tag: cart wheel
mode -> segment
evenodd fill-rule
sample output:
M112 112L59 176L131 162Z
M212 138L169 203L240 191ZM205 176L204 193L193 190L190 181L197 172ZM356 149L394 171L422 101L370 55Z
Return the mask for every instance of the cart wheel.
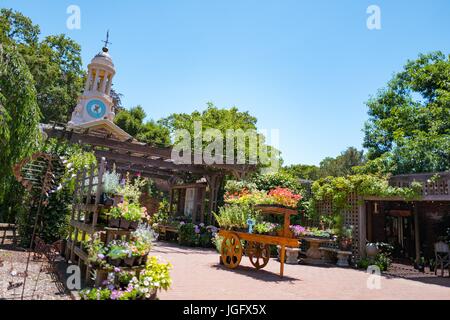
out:
M221 254L222 260L225 266L232 269L236 268L239 264L241 260L242 256L242 246L239 238L236 234L232 234L225 237L223 240L221 248Z
M269 245L261 243L249 241L247 245L246 255L247 254L249 258L249 259L252 264L256 269L260 269L265 267L269 261L270 257L270 249Z

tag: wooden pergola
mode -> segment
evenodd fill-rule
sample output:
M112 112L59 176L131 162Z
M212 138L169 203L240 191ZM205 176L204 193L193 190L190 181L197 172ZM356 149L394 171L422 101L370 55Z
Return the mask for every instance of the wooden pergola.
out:
M219 190L225 175L232 175L238 179L242 179L248 173L256 169L256 165L245 164L194 164L194 154L192 154L191 164L177 163L172 159L172 147L160 147L140 142L135 139L124 141L115 138L112 133L102 129L83 129L56 124L50 125L43 124L41 128L45 135L49 138L63 139L71 143L80 145L92 151L98 159L105 158L107 162L107 168L112 169L114 165L118 173L128 172L133 173L138 173L145 177L167 181L170 188L170 200L172 201L175 190L190 188L187 183L204 178L209 195L207 213L211 219L211 212L216 210ZM204 220L204 212L200 211L201 220ZM205 201L205 195L201 195L202 200ZM181 210L179 205L177 210Z

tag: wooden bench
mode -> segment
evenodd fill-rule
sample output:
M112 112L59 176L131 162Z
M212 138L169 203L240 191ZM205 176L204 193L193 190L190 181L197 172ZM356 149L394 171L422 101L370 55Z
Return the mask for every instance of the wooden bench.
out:
M327 263L333 263L336 256L337 260L336 265L340 267L346 267L350 266L348 260L352 253L351 251L345 251L338 249L330 247L320 247L319 249L322 253L322 260Z
M178 228L173 226L167 225L158 225L158 227L159 239L168 240L168 234L177 235L178 235Z

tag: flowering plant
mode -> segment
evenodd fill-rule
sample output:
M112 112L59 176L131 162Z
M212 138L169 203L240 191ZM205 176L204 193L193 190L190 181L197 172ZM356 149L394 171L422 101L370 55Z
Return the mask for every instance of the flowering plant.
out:
M250 205L280 205L288 207L295 208L298 206L298 202L302 199L302 196L293 192L287 188L276 187L278 188L273 189L268 192L256 190L251 192L246 189L244 189L239 192L230 193L226 193L224 197L225 202L229 204Z
M141 207L135 203L131 203L124 201L115 207L111 209L109 214L113 218L118 219L123 218L129 221L139 221L143 219L148 219L147 209L145 207Z
M275 203L278 204L288 207L297 207L298 203L302 198L301 194L296 194L291 191L290 189L277 187L269 192L268 196L275 200Z
M114 240L109 243L107 256L112 259L114 260L119 259L123 259L127 257L127 256L131 256L131 249L129 243L125 241L121 240Z
M104 265L106 262L106 256L107 250L105 247L98 234L94 234L92 241L89 242L86 247L87 247L88 255L88 260L91 264L96 265Z
M266 222L265 221L260 223L255 224L254 229L256 233L263 234L273 234L277 232L281 227L280 225L276 223Z
M292 231L293 236L297 238L305 234L306 230L306 228L300 225L291 225L290 227L291 233Z

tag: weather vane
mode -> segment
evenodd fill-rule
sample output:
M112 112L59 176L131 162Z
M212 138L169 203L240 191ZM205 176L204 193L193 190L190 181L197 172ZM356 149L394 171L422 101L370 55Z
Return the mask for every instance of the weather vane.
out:
M108 51L108 45L113 43L109 42L109 30L107 30L106 39L107 40L101 41L105 43L105 45L103 49L105 50L103 51Z

